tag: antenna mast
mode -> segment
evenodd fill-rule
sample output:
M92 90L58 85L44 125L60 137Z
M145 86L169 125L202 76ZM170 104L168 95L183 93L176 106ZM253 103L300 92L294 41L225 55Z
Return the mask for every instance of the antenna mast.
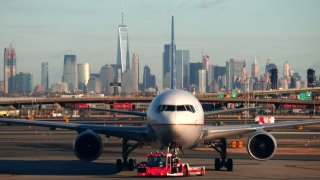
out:
M123 1L122 4L122 25L124 25L124 14Z

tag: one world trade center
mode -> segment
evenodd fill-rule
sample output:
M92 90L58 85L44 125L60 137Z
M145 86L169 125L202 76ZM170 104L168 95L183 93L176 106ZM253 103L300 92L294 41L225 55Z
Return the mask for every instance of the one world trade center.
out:
M118 28L118 38L117 57L117 64L116 81L119 83L121 83L121 76L124 72L125 70L130 69L129 47L128 33L128 29L127 25L124 25L123 18L123 10L122 12L122 23ZM125 61L125 65L124 63Z

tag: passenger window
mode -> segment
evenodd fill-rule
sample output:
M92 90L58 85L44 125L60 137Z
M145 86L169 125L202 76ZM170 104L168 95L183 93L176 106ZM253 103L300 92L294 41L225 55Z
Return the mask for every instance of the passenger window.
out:
M184 105L181 105L177 106L177 111L186 111L186 109Z

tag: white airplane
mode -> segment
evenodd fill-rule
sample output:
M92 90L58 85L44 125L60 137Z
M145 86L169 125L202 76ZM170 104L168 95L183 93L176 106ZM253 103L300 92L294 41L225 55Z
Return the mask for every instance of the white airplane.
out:
M99 133L108 137L112 136L122 138L122 159L117 159L117 171L125 167L131 170L135 167L135 159L128 159L129 154L138 147L149 144L156 144L167 148L177 156L183 148L187 149L192 148L200 144L206 145L206 147L215 149L220 154L220 158L215 158L215 169L220 170L223 166L229 171L233 171L233 159L227 158L226 143L226 139L233 136L248 135L247 149L249 154L255 159L260 160L265 160L269 159L275 154L277 146L276 140L268 131L273 128L311 124L320 123L320 120L289 121L271 124L257 124L245 125L223 126L209 126L204 124L204 119L206 115L255 109L257 108L246 108L208 112L204 112L200 103L193 95L188 92L183 90L175 89L175 78L172 78L171 89L160 94L152 100L147 112L126 111L109 109L94 109L118 113L122 113L145 117L147 121L145 126L138 127L136 126L111 126L54 122L50 122L38 120L33 121L16 119L10 119L2 118L0 121L9 124L13 123L18 124L48 127L52 129L60 128L74 130L79 133L76 137L73 143L73 149L74 153L80 160L89 161L95 160L101 155L103 146ZM172 52L172 72L175 72L174 57ZM135 145L129 145L129 140L135 141ZM175 42L172 37L172 44Z

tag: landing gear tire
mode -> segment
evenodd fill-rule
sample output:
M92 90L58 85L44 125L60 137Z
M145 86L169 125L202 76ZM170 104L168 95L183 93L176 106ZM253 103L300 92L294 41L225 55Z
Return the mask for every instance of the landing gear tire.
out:
M220 158L215 158L215 164L214 166L216 171L220 171L223 167L227 169L227 171L233 171L233 161L231 158L227 158L227 150L226 139L224 138L221 139L217 141L214 141L207 144L206 143L207 147L209 147L214 149L220 154Z
M136 166L136 160L134 159L128 159L129 154L135 149L139 147L142 147L143 143L144 142L140 141L133 145L130 145L128 142L130 141L127 139L123 139L122 144L122 159L117 159L116 164L116 168L117 172L124 170L126 170L133 171Z
M226 164L227 171L233 171L233 160L230 158L228 158Z
M220 158L215 158L215 171L220 171L221 169L221 163Z
M116 171L119 172L122 170L122 160L121 159L117 159L116 162Z

